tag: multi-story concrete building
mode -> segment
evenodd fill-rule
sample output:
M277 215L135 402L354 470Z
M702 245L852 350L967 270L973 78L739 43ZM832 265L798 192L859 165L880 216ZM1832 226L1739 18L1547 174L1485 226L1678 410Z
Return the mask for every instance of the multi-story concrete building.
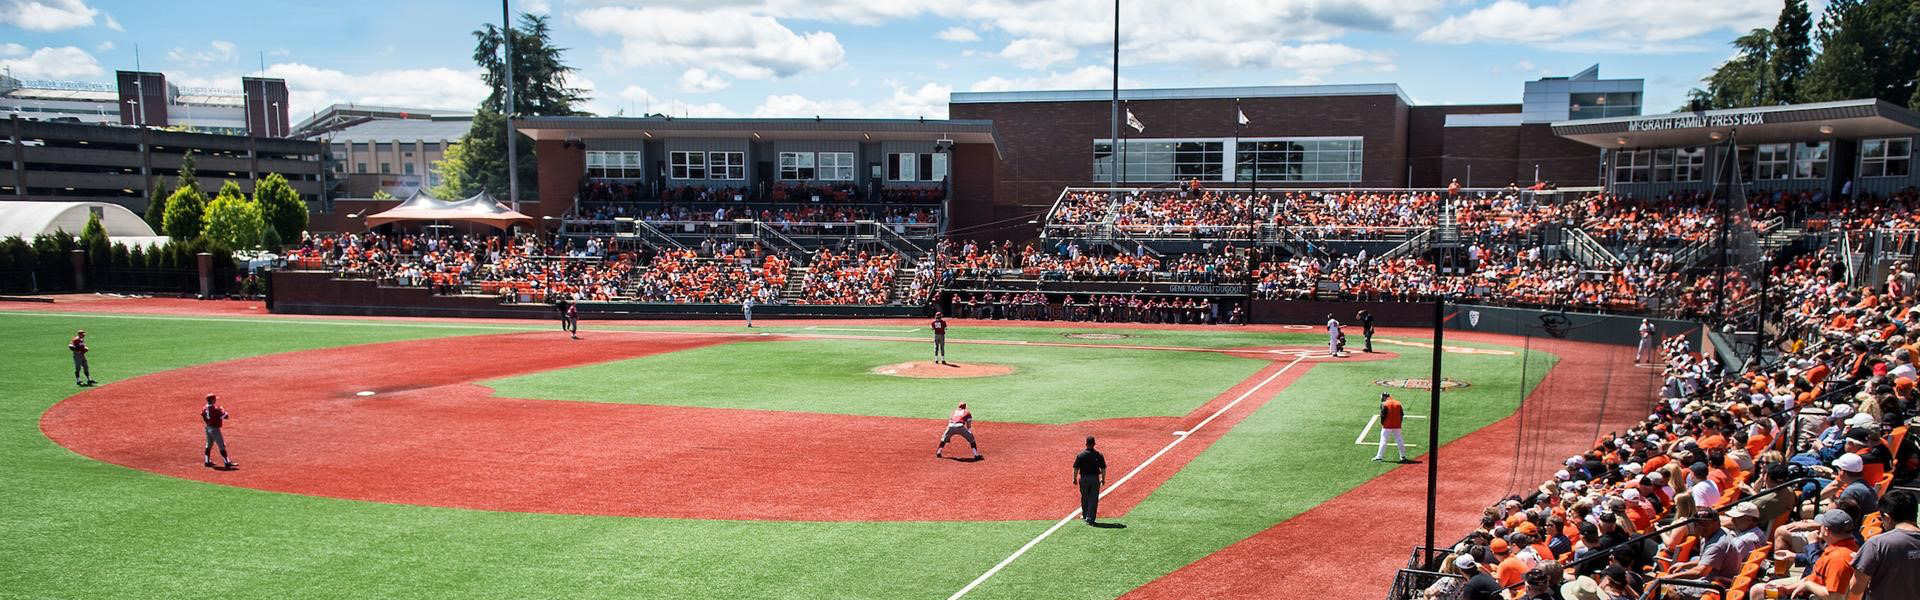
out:
M114 84L49 81L29 81L0 76L0 113L19 115L25 119L83 123L107 123L208 133L265 137L288 137L288 89L282 79L243 77L239 90L181 88L167 82L164 73L118 70Z
M319 142L278 138L170 131L148 127L123 127L105 124L58 122L31 119L15 114L0 122L0 200L114 202L136 212L143 211L156 190L170 190L185 153L194 152L195 171L200 187L211 196L227 181L235 181L243 191L252 192L254 182L271 173L281 173L311 206L324 207L328 198L321 187L323 147Z
M448 148L462 137L471 126L471 114L415 108L335 104L315 113L296 126L294 136L326 142L329 153L325 156L329 194L337 198L364 198L373 196L375 191L383 191L397 198L406 198L419 189L440 184L439 176L433 173L435 164L443 159Z

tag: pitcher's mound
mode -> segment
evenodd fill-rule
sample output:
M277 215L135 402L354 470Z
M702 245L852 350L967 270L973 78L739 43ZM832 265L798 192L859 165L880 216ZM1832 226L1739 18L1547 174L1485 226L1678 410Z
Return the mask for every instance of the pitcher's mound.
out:
M916 361L875 367L870 371L875 374L901 377L922 378L963 378L1001 376L1013 373L1016 369L1010 365L975 363L962 363L940 364L929 361Z

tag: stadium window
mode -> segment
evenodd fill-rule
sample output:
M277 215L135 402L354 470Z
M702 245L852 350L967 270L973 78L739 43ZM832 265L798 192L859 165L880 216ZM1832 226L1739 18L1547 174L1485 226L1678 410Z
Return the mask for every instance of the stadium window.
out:
M947 177L949 173L949 155L945 153L936 153L931 155L932 157L929 181L944 181Z
M1674 181L1674 175L1675 149L1658 149L1653 152L1654 161L1652 172L1652 182L1669 182Z
M356 164L356 173L364 174L368 172L368 167L367 163L362 162Z
M854 154L847 152L822 152L818 154L820 179L831 181L850 181L854 179Z
M1861 145L1860 174L1864 177L1908 177L1911 172L1911 138L1865 139Z
M708 152L708 163L711 179L722 180L745 180L744 165L744 152Z
M1792 163L1791 144L1766 144L1755 146L1754 157L1755 164L1754 173L1756 181L1788 179L1791 175Z
M1690 147L1676 150L1674 181L1679 182L1699 182L1705 179L1706 147Z
M1794 178L1799 179L1823 179L1827 177L1829 158L1829 142L1823 141L1815 143L1798 143L1794 145Z
M391 163L387 162L381 162L380 165L380 174L391 174Z
M1651 165L1651 151L1641 150L1639 151L1623 151L1615 154L1615 160L1614 183L1643 183L1648 181L1649 177L1648 171Z
M780 152L778 156L779 179L786 180L813 180L817 178L817 172L815 166L815 154L810 152Z
M415 174L415 164L411 162L403 163L403 174L410 175Z
M919 165L916 153L893 153L889 155L888 179L894 181L917 181L917 169Z
M707 170L705 160L706 156L705 152L691 151L671 151L670 156L670 179L707 179Z

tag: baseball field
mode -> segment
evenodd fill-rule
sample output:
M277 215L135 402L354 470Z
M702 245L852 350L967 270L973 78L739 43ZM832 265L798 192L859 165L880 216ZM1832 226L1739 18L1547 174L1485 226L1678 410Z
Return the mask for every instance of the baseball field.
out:
M1373 354L1326 358L1325 333L1302 327L1141 326L955 320L945 366L930 365L930 334L921 320L789 321L748 329L734 322L587 323L578 341L541 322L275 317L244 303L127 302L0 305L0 390L0 527L0 598L409 597L522 598L1176 598L1315 592L1317 598L1377 598L1418 537L1423 519L1430 340L1418 330L1383 330ZM1467 333L1446 340L1444 415L1441 537L1458 538L1481 507L1544 467L1531 459L1586 444L1607 425L1644 413L1647 372L1620 365L1630 349ZM1098 528L1069 519L1079 505L1069 467L1085 436L1096 435L1110 467ZM1391 392L1407 404L1410 464L1372 461L1380 393ZM202 468L201 396L220 394L236 470ZM967 402L985 460L971 461L964 441L932 456L949 410ZM65 343L77 329L87 329L96 387L75 387Z

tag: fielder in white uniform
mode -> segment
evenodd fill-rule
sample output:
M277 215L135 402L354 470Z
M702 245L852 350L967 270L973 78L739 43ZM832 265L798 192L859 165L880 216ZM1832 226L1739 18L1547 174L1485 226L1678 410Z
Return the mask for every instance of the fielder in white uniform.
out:
M751 295L747 295L742 301L741 305L745 322L747 327L752 328L752 310L754 305L754 301Z
M1655 339L1656 327L1647 319L1643 319L1639 329L1640 337L1635 357L1636 363L1646 364L1653 361L1655 354Z
M1328 346L1330 355L1334 357L1340 356L1340 346L1341 326L1340 322L1336 320L1332 314L1328 314L1327 328L1329 336Z

